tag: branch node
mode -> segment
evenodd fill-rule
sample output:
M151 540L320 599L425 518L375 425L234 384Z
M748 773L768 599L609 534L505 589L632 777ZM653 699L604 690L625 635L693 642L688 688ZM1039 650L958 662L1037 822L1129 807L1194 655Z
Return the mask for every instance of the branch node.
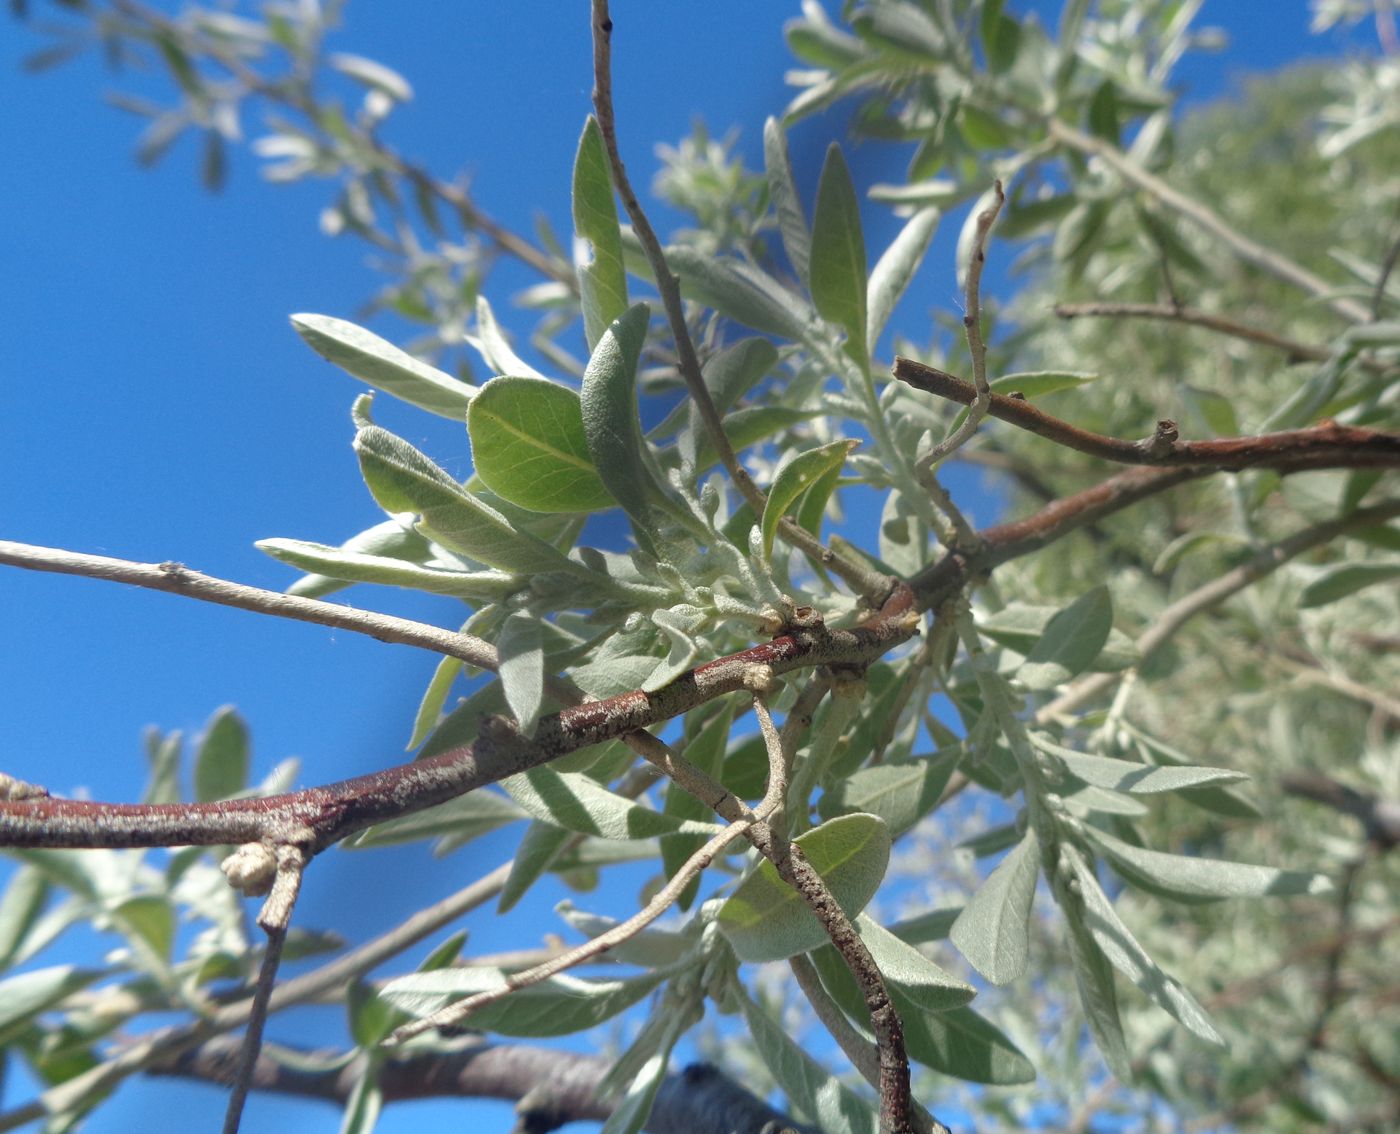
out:
M245 896L260 897L271 892L278 868L277 856L269 846L260 842L249 842L239 847L219 864L230 886Z

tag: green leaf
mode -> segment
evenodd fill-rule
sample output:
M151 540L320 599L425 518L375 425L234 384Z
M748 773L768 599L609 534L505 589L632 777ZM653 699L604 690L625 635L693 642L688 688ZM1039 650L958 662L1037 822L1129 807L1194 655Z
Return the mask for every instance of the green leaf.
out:
M488 301L483 294L476 297L476 335L467 335L467 340L477 349L493 373L499 375L515 375L542 379L546 377L520 358L514 351L497 321Z
M892 838L898 838L935 808L961 755L960 749L952 748L929 757L884 763L860 769L839 781L823 794L818 803L818 814L829 819L845 813L860 812L878 815L888 826Z
M24 1023L39 1013L57 1005L66 997L106 975L100 970L86 970L66 965L38 969L12 976L0 982L0 1039L7 1041L12 1038L16 1026Z
M683 819L654 810L612 792L585 774L557 772L546 766L506 778L500 783L518 805L535 818L570 831L612 840L646 839L665 834L689 833L710 837L723 828L720 824Z
M683 246L671 246L666 249L666 259L671 270L678 277L684 297L703 304L754 330L789 340L799 340L804 337L813 314L802 299L762 269L739 260L717 258Z
M1056 744L1041 733L1033 732L1028 735L1035 747L1053 757L1075 778L1099 788L1133 794L1151 794L1180 791L1212 784L1236 783L1249 778L1246 774L1230 769L1196 766L1163 766L1131 763L1127 761L1079 753Z
M1055 876L1051 881L1058 902L1065 913L1071 958L1081 1003L1090 1031L1111 1073L1124 1084L1133 1083L1134 1076L1121 1023L1112 968L1062 880Z
M965 1081L999 1085L1008 1085L1033 1081L1036 1075L1034 1066L999 1029L965 1005L934 1012L921 1010L897 982L889 989L905 1032L906 1048L911 1058L939 1072ZM868 1012L859 988L840 955L828 944L813 952L811 958L831 996L847 1015L863 1027L868 1026Z
M918 1013L938 1013L966 1005L977 994L972 986L949 973L863 912L855 921L857 932L869 950L887 984L903 998Z
M1038 844L1034 829L1029 829L1017 845L996 868L964 908L951 930L951 940L978 972L995 985L1004 985L1019 978L1025 971L1029 950L1029 920L1040 867Z
M811 239L800 197L797 191L792 171L785 133L777 120L770 116L765 122L763 135L766 172L769 192L778 220L780 237L789 260L799 280L804 283L808 281L811 250Z
M983 7L981 18L981 34L988 67L993 74L1001 74L1013 66L1020 48L1021 30L1016 20L1004 14L1002 0L989 0Z
M361 427L354 442L364 478L377 502L389 513L418 512L423 527L432 539L479 562L508 571L531 573L577 569L560 552L536 537L515 529L505 517L467 492L453 478L407 442L376 426Z
M493 791L478 790L436 806L373 826L354 836L343 845L350 849L388 845L440 837L434 853L441 854L461 846L475 838L527 817L527 813L509 799Z
M149 947L155 957L165 960L169 959L176 928L175 912L169 899L155 894L140 894L121 902L112 911L125 936L134 943L139 942Z
M1043 634L1016 673L1015 678L1032 690L1048 690L1066 682L1088 668L1107 642L1112 625L1112 603L1107 587L1099 586L1082 596L1051 619Z
M584 431L593 466L613 497L620 502L631 518L638 541L646 550L650 548L651 515L646 492L652 480L644 459L636 395L637 367L649 320L649 307L640 302L606 328L595 348L584 374L581 404Z
M877 1126L875 1115L869 1106L810 1056L789 1037L786 1025L773 1017L768 1011L741 992L739 999L753 1042L753 1049L760 1057L795 1108L818 1121L824 1134L876 1134Z
M309 579L325 579L343 586L353 583L368 583L401 587L436 594L450 595L478 605L501 601L522 589L526 583L517 575L494 571L469 571L417 564L395 557L377 555L294 539L275 538L256 541L255 547L277 560L311 573L288 591L308 597L317 597L338 587L316 587L317 594L311 594L299 584Z
M1127 881L1157 895L1189 901L1326 894L1333 890L1333 883L1324 875L1198 857L1167 854L1134 846L1093 827L1085 827L1086 834L1103 852L1118 873Z
M869 340L872 345L877 341L891 314L922 262L941 218L943 212L935 207L924 207L915 212L877 262L869 278L866 325Z
M514 991L506 998L484 1006L469 1017L469 1026L502 1035L526 1038L552 1037L585 1031L611 1018L647 997L665 978L664 972L652 972L624 979L594 980L561 975ZM503 969L484 968L453 968L406 975L389 982L380 994L392 1004L416 1017L426 1016L455 1001L503 986L508 976Z
M1008 395L1018 393L1028 399L1074 388L1096 380L1099 376L1095 373L1051 370L1012 373L993 380L989 384L993 392Z
M1090 101L1087 113L1087 121L1089 132L1115 146L1120 145L1119 107L1116 87L1112 80L1106 79L1100 83Z
M1325 571L1305 587L1298 601L1299 608L1312 608L1328 604L1370 586L1400 577L1400 562L1391 561L1342 564Z
M216 711L199 742L195 758L194 777L195 798L201 802L230 798L246 787L249 763L249 739L246 724L232 706L225 706Z
M13 873L0 904L0 969L8 968L22 961L33 953L31 936L45 911L49 895L49 884L42 872L33 866L21 865Z
M339 1134L369 1134L373 1131L382 1108L383 1096L376 1071L371 1066L366 1066L364 1073L356 1080L346 1103Z
M847 456L860 442L853 440L839 440L800 454L783 464L778 470L770 487L760 525L765 555L771 558L773 544L777 529L783 515L815 482L819 480L833 467L840 468Z
M316 314L297 314L291 320L294 328L317 353L353 376L401 400L438 415L461 421L476 390L473 386L416 359L373 333L341 319Z
M557 859L564 848L574 837L573 833L552 823L535 820L529 825L516 846L510 872L497 904L497 914L505 914L520 900L539 877L543 875Z
M414 721L412 733L406 748L410 750L417 748L437 726L442 716L447 697L458 676L462 674L465 664L460 658L444 656L439 662L420 702Z
M1204 1010L1187 990L1157 966L1119 918L1111 902L1103 892L1092 869L1075 846L1061 845L1060 853L1070 864L1079 887L1076 896L1083 904L1087 926L1108 961L1128 978L1151 1000L1200 1038L1215 1044L1224 1043Z
M833 142L828 149L820 178L813 223L809 285L814 304L824 318L843 327L848 332L844 348L864 373L869 371L869 354L867 343L867 264L857 196L848 167L838 145Z
M475 471L485 485L504 500L528 510L542 512L589 512L616 505L599 476L590 457L579 396L570 389L550 381L521 377L501 376L485 384L468 411L467 422Z
M771 862L765 861L744 880L720 910L717 923L742 961L780 960L815 948L828 939L825 930L802 898L779 877ZM888 864L891 841L888 829L876 815L854 814L830 820L794 839L848 917L854 917L876 893Z
M722 422L725 434L733 450L738 453L770 437L774 434L817 416L819 411L794 409L777 405L754 405L737 410L727 415ZM696 473L703 473L717 463L718 455L706 432L700 429L697 422L695 437L697 441Z
M499 674L507 703L523 734L532 738L543 700L544 671L545 667L543 639L538 617L525 612L514 612L506 618L496 642L500 661Z
M627 293L620 232L608 159L600 128L595 118L589 116L580 139L573 172L573 215L576 234L591 244L592 261L578 268L586 340L590 350L594 349L607 329L627 308Z
M777 364L779 356L776 347L767 339L751 337L741 340L708 358L701 369L716 409L724 415Z

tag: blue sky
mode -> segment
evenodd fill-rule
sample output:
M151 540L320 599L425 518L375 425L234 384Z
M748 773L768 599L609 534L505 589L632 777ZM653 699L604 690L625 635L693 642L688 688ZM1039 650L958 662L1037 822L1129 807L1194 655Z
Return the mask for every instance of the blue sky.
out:
M155 171L139 170L130 151L140 123L102 104L102 93L131 86L89 56L38 77L21 74L18 61L40 41L8 20L0 37L0 216L0 311L4 311L0 379L0 535L18 540L148 561L176 559L209 573L279 590L294 576L253 548L255 539L284 535L335 543L381 518L358 479L347 412L357 386L317 359L289 329L288 314L308 310L351 318L379 283L359 242L323 238L316 222L328 185L268 186L245 150L233 153L229 186L217 197L198 188L194 146L181 143ZM303 759L302 783L324 782L398 761L433 658L406 648L109 584L5 569L0 578L7 641L0 655L0 717L8 739L2 770L62 792L130 800L144 772L140 733L148 724L195 734L219 705L235 703L253 728L256 777L289 755ZM469 171L476 201L508 226L527 232L537 211L569 231L569 170L592 87L585 6L429 0L407 5L352 2L332 48L373 56L406 74L417 96L391 118L387 135L397 148L442 173ZM761 168L761 121L785 106L783 24L797 4L722 0L686 5L616 0L616 96L624 153L636 184L647 185L655 168L652 145L682 138L698 115L718 134L736 125L748 164ZM1303 0L1213 0L1201 18L1231 31L1227 54L1190 60L1182 72L1192 99L1217 98L1239 75L1340 48L1340 40L1309 38ZM429 870L426 851L327 857L313 869L298 917L304 925L334 924L362 940L433 897L398 882L404 870ZM89 1130L123 1130L145 1107L179 1105L202 1124L223 1105L209 1089L136 1083ZM946 224L903 315L915 336L929 307L955 308L950 225ZM463 474L469 457L464 433L381 403L379 417ZM455 626L461 610L451 602L360 588L347 601ZM509 856L509 836L432 867L433 893L444 893ZM806 123L792 135L798 178L810 197L823 149L839 120ZM901 177L903 155L868 145L850 152L859 185ZM330 1130L331 1113L308 1104L271 1103L254 1112L261 1130L310 1119ZM487 291L503 318L525 276L503 272ZM514 946L487 917L472 922L474 950ZM386 1114L381 1130L402 1130L428 1113L415 1106ZM873 220L866 239L874 256L893 230Z

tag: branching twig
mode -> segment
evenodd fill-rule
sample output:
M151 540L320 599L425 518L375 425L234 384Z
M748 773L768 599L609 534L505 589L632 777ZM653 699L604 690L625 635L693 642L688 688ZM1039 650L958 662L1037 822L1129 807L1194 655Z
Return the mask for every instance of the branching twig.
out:
M177 594L217 604L361 633L385 642L417 646L445 656L456 657L476 667L494 671L498 664L494 646L473 636L390 615L358 610L329 602L270 591L202 574L174 561L151 564L0 540L0 564L105 580Z
M1174 468L1193 467L1220 471L1264 467L1286 472L1328 467L1400 467L1400 434L1325 422L1309 428L1243 437L1187 441L1178 440L1175 422L1160 421L1152 438L1133 442L1086 431L1047 413L1023 399L991 393L988 411L992 416L1077 451L1118 463ZM974 404L978 393L973 386L947 373L909 359L897 358L893 374L917 389L966 405Z
M1326 303L1336 314L1353 323L1365 323L1370 316L1366 307L1336 293L1335 287L1297 263L1243 235L1213 211L1194 199L1173 188L1160 178L1138 165L1126 154L1106 141L1084 133L1058 118L1052 116L1046 123L1051 137L1082 154L1096 156L1127 181L1148 193L1165 206L1194 223L1233 251L1238 258Z
M677 366L708 437L733 483L756 514L762 516L766 498L737 458L705 381L684 314L679 282L671 272L662 247L630 183L619 151L611 85L611 39L613 28L607 0L592 0L594 81L593 102L615 186L650 265L677 351ZM786 517L778 526L785 541L829 568L866 598L878 604L893 582L858 559L841 556L824 547L816 537Z
M1053 306L1056 317L1068 320L1087 317L1151 319L1182 323L1206 328L1227 336L1251 342L1282 351L1291 360L1326 361L1332 357L1332 351L1327 348L1306 343L1257 327L1186 305L1113 302L1093 302L1089 303L1061 303Z
M964 326L974 373L973 395L968 414L956 431L941 442L919 462L920 474L927 470L931 473L937 464L959 448L973 436L990 408L993 397L986 375L986 349L981 332L980 283L986 257L986 246L992 228L1005 200L1001 180L994 181L994 199L992 205L979 214L976 221L975 234L966 273Z

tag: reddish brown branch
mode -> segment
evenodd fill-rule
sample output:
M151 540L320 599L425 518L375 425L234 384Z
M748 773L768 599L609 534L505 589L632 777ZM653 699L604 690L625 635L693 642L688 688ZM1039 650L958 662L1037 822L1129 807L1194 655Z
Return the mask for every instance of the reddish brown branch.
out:
M1134 442L1089 432L1042 411L1024 399L992 393L990 415L1077 451L1119 463L1171 468L1197 468L1210 471L1237 471L1249 468L1269 468L1281 472L1333 467L1400 467L1400 434L1347 426L1328 421L1309 428L1254 436L1194 441L1179 441L1175 422L1161 421L1152 437ZM966 405L972 405L977 396L974 386L942 371L905 358L896 359L894 375L917 389Z
M742 688L746 674L755 665L767 665L775 675L815 664L862 667L914 633L917 620L897 612L894 600L889 611L851 630L831 630L818 626L794 630L759 646L698 666L656 692L633 691L606 700L582 704L540 718L532 741L521 737L507 720L495 719L476 740L433 757L336 783L272 797L203 803L117 804L43 797L0 801L0 846L111 847L236 844L258 842L300 846L310 855L376 822L418 811L575 751L665 721L711 699Z

